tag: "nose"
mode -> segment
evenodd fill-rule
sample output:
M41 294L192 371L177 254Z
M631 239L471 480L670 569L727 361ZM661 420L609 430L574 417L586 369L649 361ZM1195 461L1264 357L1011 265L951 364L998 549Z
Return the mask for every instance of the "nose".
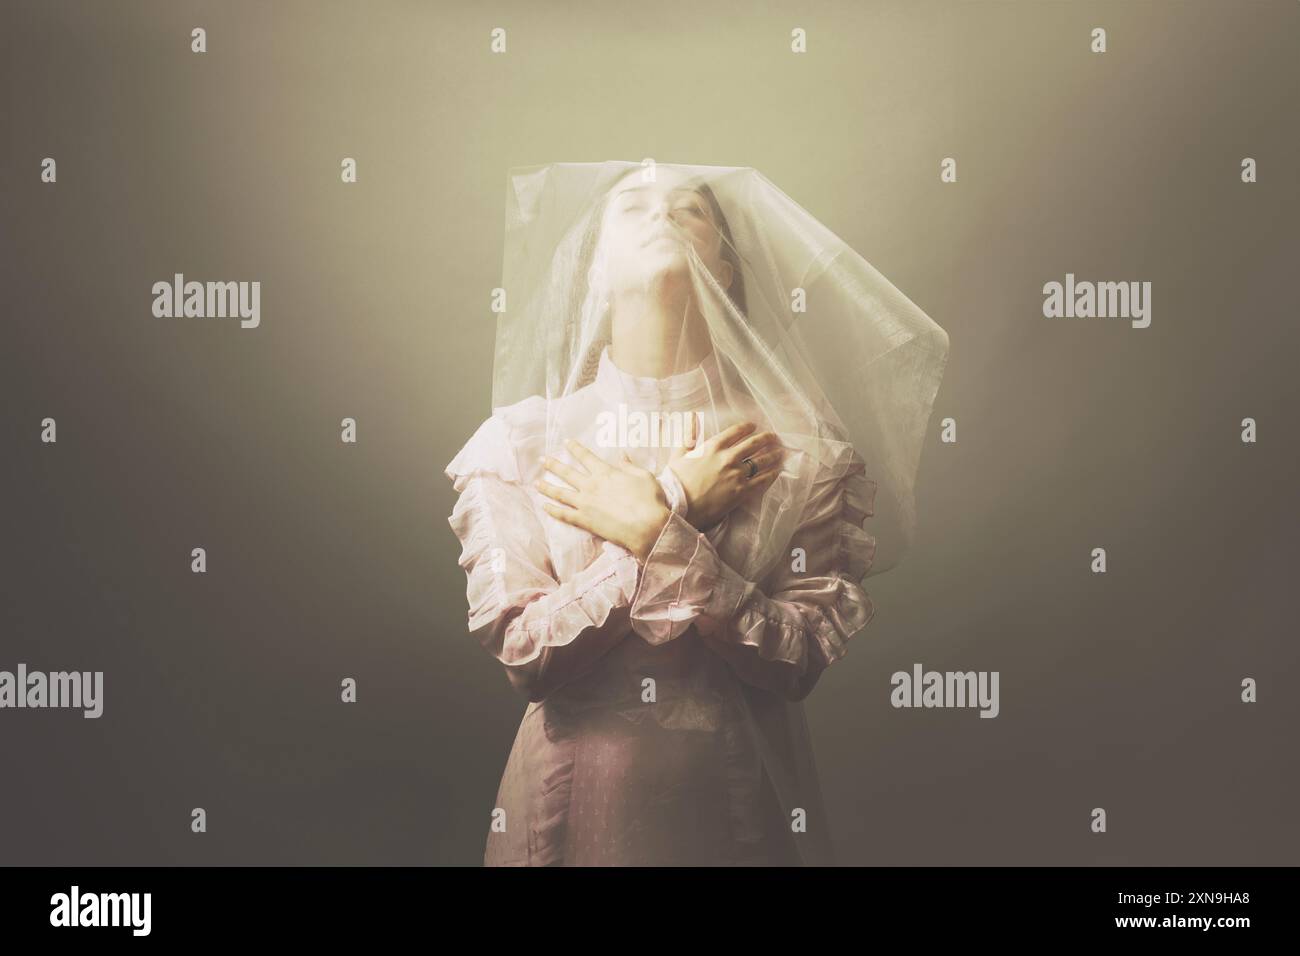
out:
M668 206L663 199L656 199L650 203L650 207L646 227L648 233L656 235L665 230L675 226Z

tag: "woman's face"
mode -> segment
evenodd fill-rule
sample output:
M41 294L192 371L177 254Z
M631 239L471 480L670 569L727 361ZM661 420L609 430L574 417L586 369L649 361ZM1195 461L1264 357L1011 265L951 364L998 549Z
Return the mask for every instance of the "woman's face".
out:
M687 243L694 247L696 254L724 288L730 286L732 266L721 257L722 239L719 224L714 220L708 199L687 184L687 175L680 170L658 167L654 182L643 182L639 170L625 177L612 187L602 221L601 241L607 255L608 279L612 293L630 288L644 288L652 281L666 274L688 279Z

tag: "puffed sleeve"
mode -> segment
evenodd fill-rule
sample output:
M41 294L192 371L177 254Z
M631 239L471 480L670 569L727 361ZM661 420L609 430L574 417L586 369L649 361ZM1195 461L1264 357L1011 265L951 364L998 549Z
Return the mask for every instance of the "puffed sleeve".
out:
M670 517L645 562L631 608L632 628L653 644L673 639L693 624L707 645L725 659L741 679L791 700L801 700L809 694L824 669L844 656L849 638L866 626L874 614L874 605L860 584L874 558L875 542L862 523L871 514L876 484L866 476L864 461L845 443L836 459L815 480L790 549L800 548L807 564L799 571L786 562L768 579L766 592L724 562L709 537L697 531L678 511Z
M552 690L582 674L630 632L630 602L638 581L639 565L631 551L605 541L589 565L566 582L557 581L541 523L524 482L531 479L542 441L539 409L528 402L496 410L445 469L459 495L448 521L463 546L458 562L467 575L468 629L504 667L512 685L533 701L543 700Z

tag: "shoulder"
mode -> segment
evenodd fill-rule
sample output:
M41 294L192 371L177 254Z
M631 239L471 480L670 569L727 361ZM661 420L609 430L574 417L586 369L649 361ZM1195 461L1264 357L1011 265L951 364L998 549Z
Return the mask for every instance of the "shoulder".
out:
M870 465L856 447L834 429L827 431L812 444L810 489L806 516L814 519L828 516L828 512L841 511L855 524L872 515L877 484L871 473Z
M865 577L874 560L877 541L864 522L875 514L876 480L870 476L868 463L849 441L822 438L818 443L812 481L799 523L799 533L804 541L814 541L818 551L851 581L858 582Z
M479 427L443 470L458 491L462 491L469 478L476 474L491 474L508 481L519 482L527 480L544 450L548 416L548 403L544 397L534 395L513 404L497 408Z

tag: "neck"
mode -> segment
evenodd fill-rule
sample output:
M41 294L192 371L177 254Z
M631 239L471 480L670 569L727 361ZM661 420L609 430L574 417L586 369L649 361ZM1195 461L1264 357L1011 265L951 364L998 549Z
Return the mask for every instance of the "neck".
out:
M610 357L622 371L638 377L663 378L695 368L712 350L712 344L703 319L690 296L659 296L640 289L622 291L611 299L612 311Z

